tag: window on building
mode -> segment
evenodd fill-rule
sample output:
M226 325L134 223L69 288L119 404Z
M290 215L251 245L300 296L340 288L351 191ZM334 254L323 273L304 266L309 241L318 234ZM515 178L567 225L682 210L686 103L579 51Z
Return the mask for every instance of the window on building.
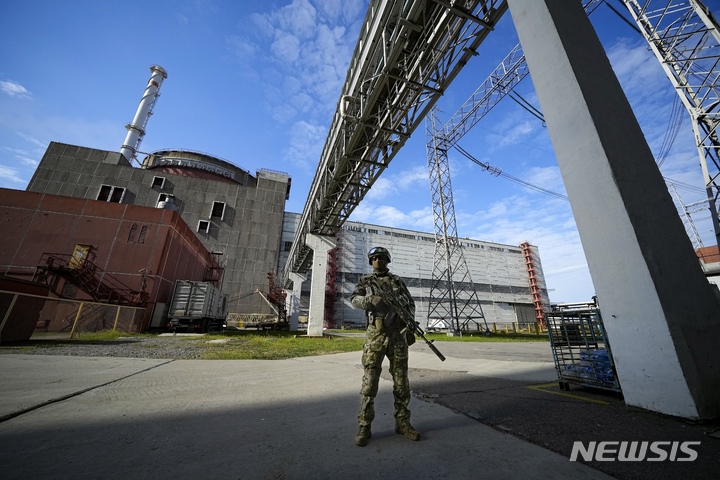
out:
M164 202L174 202L174 195L170 194L159 194L157 203Z
M226 203L222 202L214 201L211 213L211 218L220 218L220 220L223 220L224 216L225 206L225 204Z
M203 232L207 233L209 232L210 222L205 220L201 220L198 222L197 231L199 232Z
M135 237L137 230L138 225L136 224L132 224L129 233L127 242L130 243L134 242L135 241Z
M292 241L286 241L284 242L283 251L288 252L291 250L293 243Z
M149 227L146 225L144 225L139 228L138 229L139 225L132 223L130 229L127 242L130 243L144 243L147 233Z
M125 193L125 188L109 185L102 185L98 194L97 200L102 201L106 201L116 203L121 203Z
M158 176L154 176L152 184L152 188L156 188L161 189L164 187L165 178L163 177Z

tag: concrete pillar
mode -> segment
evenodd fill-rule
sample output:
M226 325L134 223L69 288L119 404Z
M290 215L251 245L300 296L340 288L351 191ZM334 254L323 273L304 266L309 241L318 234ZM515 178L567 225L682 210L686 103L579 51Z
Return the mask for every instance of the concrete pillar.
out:
M307 280L307 276L292 272L289 274L289 278L293 283L293 288L290 294L289 303L289 324L290 331L298 331L301 294L302 283Z
M626 403L651 410L687 418L708 418L720 415L720 348L720 304L703 273L643 134L605 54L604 50L578 0L508 0L509 6L545 118L584 248Z
M313 259L311 273L311 285L307 334L309 336L322 336L323 332L324 322L325 293L326 287L325 282L327 274L327 264L328 252L336 246L336 239L332 237L307 234L306 239L306 243L313 251Z

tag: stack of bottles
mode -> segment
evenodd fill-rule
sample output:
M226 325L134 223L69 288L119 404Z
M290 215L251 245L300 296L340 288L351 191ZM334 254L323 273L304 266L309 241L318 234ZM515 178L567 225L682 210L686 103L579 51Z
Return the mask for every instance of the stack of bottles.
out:
M564 366L564 375L570 377L574 377L596 383L613 385L615 379L607 349L596 349L594 350L580 349L580 360L573 364L568 364Z

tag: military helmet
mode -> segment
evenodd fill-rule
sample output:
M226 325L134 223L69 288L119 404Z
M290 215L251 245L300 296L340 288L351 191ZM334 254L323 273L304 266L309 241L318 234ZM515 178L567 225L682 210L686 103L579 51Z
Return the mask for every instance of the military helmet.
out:
M369 264L372 265L372 261L373 257L383 256L387 258L389 264L391 261L391 257L389 252L386 248L382 247L375 247L369 250L368 255Z

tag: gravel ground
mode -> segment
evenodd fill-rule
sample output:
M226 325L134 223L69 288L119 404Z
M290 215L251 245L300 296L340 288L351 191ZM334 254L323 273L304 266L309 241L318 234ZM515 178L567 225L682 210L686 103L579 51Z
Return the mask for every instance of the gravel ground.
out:
M144 337L132 337L120 338L111 341L93 342L86 342L52 339L34 339L29 341L0 346L0 354L18 354L57 355L71 356L148 358L159 359L198 359L215 344L227 341L223 339L208 340L200 336L186 335L168 336Z

